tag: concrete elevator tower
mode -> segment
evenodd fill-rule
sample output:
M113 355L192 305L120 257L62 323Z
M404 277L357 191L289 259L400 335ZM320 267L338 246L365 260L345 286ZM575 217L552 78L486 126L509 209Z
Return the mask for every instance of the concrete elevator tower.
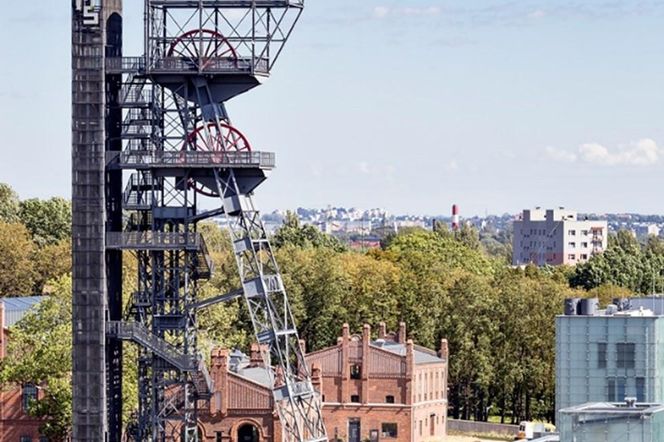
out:
M276 165L274 153L256 151L244 134L233 125L225 103L265 82L302 12L304 0L144 0L144 55L126 58L122 53L122 5L120 0L74 0L73 5L73 99L74 315L74 441L118 441L123 437L137 441L198 440L197 408L210 406L214 386L198 347L197 312L217 303L244 298L272 385L274 403L282 424L285 441L327 441L319 396L313 387L279 269L252 195ZM208 218L224 216L230 232L241 284L235 291L200 300L198 285L212 276L214 269L198 224ZM122 423L122 340L135 344L138 352L138 408L130 422ZM123 299L122 252L134 255L138 266L132 294Z

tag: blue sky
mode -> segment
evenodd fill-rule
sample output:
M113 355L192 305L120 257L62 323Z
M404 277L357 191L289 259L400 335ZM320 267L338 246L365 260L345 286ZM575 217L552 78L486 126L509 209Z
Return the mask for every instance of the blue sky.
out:
M658 190L664 186L664 67L663 2L643 0L400 0L308 0L306 11L271 79L263 86L228 103L235 125L248 135L256 149L277 151L279 167L256 195L262 209L338 206L383 207L398 213L447 213L452 203L459 203L464 214L516 212L530 206L565 206L582 211L664 213ZM70 195L70 116L69 1L41 0L34 2L7 2L0 14L0 133L0 180L12 184L22 197ZM142 29L141 0L125 0L127 55L139 54Z

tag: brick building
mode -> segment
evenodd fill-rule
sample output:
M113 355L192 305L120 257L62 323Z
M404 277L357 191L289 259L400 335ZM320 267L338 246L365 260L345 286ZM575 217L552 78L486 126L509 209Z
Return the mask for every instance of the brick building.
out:
M30 400L38 398L39 391L33 384L8 388L0 388L0 442L39 442L47 440L39 435L40 421L28 415L26 411ZM21 319L30 309L41 301L44 297L29 297L5 298L0 299L0 360L6 356L7 340L11 333L9 328Z
M371 326L364 326L362 335L350 335L348 324L344 326L336 345L309 354L305 357L312 368L314 385L322 393L324 417L330 438L346 442L375 441L431 442L444 440L446 432L447 390L447 342L442 339L439 353L416 345L406 338L406 325L401 324L399 332L386 334L385 325L380 324L377 340L371 340ZM241 352L216 349L211 354L210 371L215 387L211 400L199 414L201 442L280 442L281 428L273 403L268 370L263 366L258 345L254 344L248 356ZM38 397L38 390L31 385L0 391L0 442L41 442L38 428L41 422L26 415L25 408L30 400ZM2 333L0 337L0 358L4 357L9 328L42 298L0 299L0 317ZM169 441L180 441L179 429L172 428Z
M324 417L330 438L350 442L391 440L417 442L444 440L446 432L447 390L447 343L443 339L439 353L414 345L412 341L406 339L406 329L403 323L398 334L386 334L385 326L381 323L377 340L371 340L371 327L365 324L362 336L350 335L349 328L346 324L336 345L309 354L305 357L312 368L314 385L322 392ZM210 402L210 408L199 413L201 441L218 442L278 442L281 438L280 424L274 410L269 384L269 373L262 364L258 346L254 345L249 356L237 351L215 350L212 355L210 371L215 383L215 391ZM173 431L172 440L178 440L177 431Z

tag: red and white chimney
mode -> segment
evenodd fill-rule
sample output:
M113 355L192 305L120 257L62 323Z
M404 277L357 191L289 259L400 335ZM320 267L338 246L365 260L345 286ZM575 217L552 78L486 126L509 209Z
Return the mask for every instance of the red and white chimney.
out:
M459 209L458 205L454 204L452 207L452 228L453 232L458 230L460 226Z

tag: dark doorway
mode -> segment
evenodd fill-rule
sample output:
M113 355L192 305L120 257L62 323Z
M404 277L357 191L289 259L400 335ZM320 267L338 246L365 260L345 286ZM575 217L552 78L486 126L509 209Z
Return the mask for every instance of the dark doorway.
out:
M361 441L360 436L361 438L361 430L360 421L358 420L350 420L349 423L349 437L348 441L351 442L359 442Z
M238 429L238 442L259 442L259 436L258 429L253 425L249 424L245 424Z

